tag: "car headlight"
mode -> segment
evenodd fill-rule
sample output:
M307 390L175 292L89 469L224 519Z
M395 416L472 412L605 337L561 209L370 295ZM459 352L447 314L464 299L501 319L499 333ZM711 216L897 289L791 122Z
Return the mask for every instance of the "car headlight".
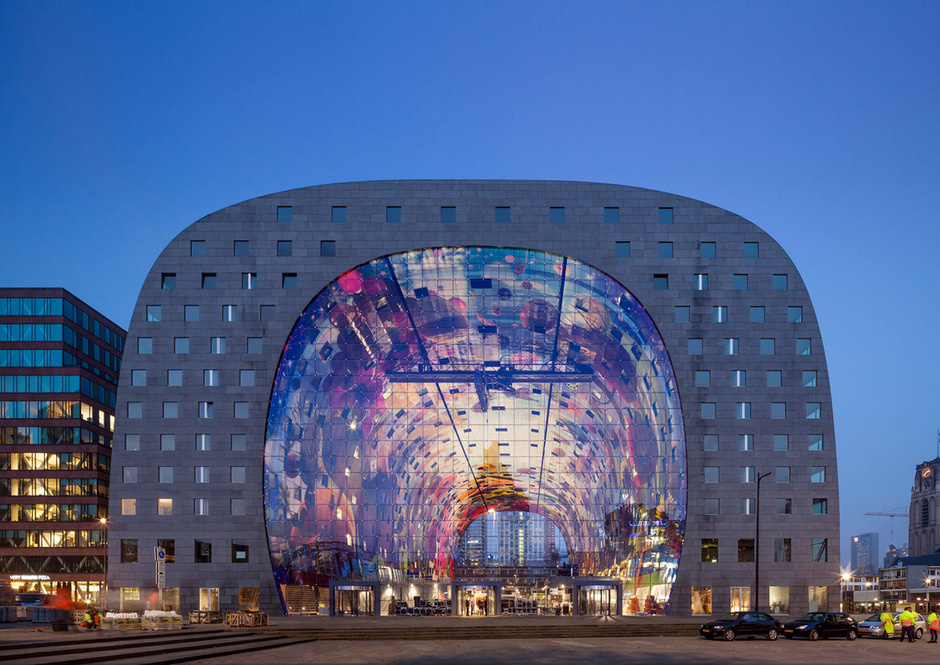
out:
M804 625L799 625L794 628L796 630L802 630L807 628L807 625L803 624Z

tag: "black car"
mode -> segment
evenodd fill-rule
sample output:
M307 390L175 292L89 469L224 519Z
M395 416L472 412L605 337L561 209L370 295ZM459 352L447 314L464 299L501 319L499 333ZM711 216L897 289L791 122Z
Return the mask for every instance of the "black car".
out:
M737 636L751 638L759 636L765 637L769 640L776 640L783 629L782 623L766 613L758 612L734 612L724 615L716 620L702 625L699 633L707 639L713 639L720 637L727 641L733 641Z
M832 637L843 637L849 640L855 640L858 635L858 622L848 614L829 612L812 612L802 616L798 619L785 624L783 632L784 636L789 639L796 637L805 637L811 640L825 639Z

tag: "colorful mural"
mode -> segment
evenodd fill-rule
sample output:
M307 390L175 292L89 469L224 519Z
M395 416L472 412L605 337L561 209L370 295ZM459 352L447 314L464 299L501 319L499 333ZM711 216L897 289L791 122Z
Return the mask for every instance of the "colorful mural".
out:
M630 587L672 584L680 555L686 503L685 447L679 396L666 348L649 314L621 284L583 262L542 252L489 247L446 247L407 252L377 259L343 274L316 297L300 316L286 343L272 391L265 449L265 519L277 585L324 585L328 579L451 579L460 533L487 511L537 511L559 526L579 575L619 577Z

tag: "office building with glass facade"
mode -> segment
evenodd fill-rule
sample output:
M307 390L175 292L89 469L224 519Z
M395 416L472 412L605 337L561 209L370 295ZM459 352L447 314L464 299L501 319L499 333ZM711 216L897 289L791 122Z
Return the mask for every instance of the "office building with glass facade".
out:
M126 331L63 289L22 289L0 288L0 571L20 591L66 594L77 600L99 602L104 597L110 462L117 386Z
M163 600L182 609L281 609L290 614L333 611L472 614L518 610L549 613L652 610L684 615L753 607L755 556L760 559L759 606L784 614L825 607L838 575L838 496L829 382L821 338L810 298L792 262L771 237L739 216L691 199L638 188L587 183L530 181L393 181L338 184L287 191L227 207L189 226L168 245L149 272L133 315L119 394L112 506L111 583L123 608L137 608L154 594L152 547L163 546L168 562Z

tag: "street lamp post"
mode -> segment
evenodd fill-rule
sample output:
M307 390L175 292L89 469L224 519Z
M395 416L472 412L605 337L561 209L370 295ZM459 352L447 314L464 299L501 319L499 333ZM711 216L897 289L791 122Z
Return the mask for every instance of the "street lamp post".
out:
M771 472L757 475L756 501L755 506L756 528L754 548L755 562L755 566L754 605L755 611L759 611L759 582L760 560L759 542L760 532L760 484L763 479L771 474Z
M103 604L106 608L108 600L108 569L109 531L109 525L107 519L103 517L99 519L99 521L103 528L104 540L104 550L103 567L104 579L103 583L104 593L104 600ZM100 597L99 598L99 605L102 604Z

